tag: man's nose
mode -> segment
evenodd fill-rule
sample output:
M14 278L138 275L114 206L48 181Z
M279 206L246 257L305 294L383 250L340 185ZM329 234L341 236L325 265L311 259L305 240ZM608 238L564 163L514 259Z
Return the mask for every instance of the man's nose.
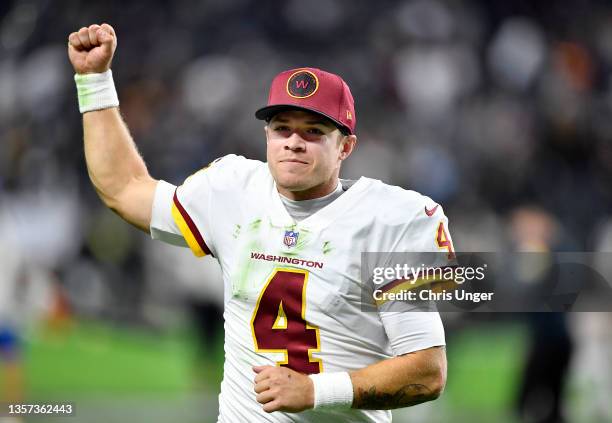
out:
M285 149L295 151L304 150L305 148L305 141L295 130L286 140L285 145Z

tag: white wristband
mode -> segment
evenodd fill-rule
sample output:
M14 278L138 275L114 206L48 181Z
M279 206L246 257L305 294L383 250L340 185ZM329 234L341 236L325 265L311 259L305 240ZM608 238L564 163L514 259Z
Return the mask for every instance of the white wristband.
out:
M332 373L322 373L309 375L314 384L314 409L327 408L351 408L354 394L352 382L348 372L334 372Z
M84 113L90 111L99 110L119 106L118 96L113 81L112 72L110 69L105 72L92 74L75 74L74 78L76 83L80 113Z

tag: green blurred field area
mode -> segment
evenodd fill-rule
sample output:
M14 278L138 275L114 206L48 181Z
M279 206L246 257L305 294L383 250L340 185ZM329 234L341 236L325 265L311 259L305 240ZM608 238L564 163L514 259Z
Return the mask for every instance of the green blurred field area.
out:
M25 357L28 391L32 397L41 397L78 394L128 394L132 393L167 394L179 394L194 390L194 375L197 349L189 330L158 333L148 330L119 327L107 324L89 322L76 324L62 333L38 331L27 341ZM201 381L216 390L222 373L222 340L217 340L214 356L207 358L210 379Z

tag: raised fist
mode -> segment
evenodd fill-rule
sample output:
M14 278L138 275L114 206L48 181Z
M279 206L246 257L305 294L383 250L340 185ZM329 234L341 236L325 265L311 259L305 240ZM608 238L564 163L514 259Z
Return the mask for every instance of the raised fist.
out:
M69 35L68 52L69 57L74 69L77 74L98 73L104 72L110 68L111 63L117 43L117 40L114 29L109 25L105 23L101 25L96 24L81 28L78 32L74 32Z

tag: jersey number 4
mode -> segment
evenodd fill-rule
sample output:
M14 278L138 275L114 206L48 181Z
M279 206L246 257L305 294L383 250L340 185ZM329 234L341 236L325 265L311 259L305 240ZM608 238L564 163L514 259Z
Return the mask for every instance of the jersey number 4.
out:
M440 221L437 230L436 239L436 243L439 249L446 249L448 252L448 259L451 260L455 259L455 254L452 242L444 226L444 222Z
M251 321L251 325L256 352L270 352L283 353L285 357L284 361L277 362L277 365L285 366L299 372L309 374L322 372L322 364L320 360L312 357L312 353L320 350L319 328L308 324L305 318L305 310L306 304L305 297L308 278L308 271L286 268L280 268L275 270L265 285L259 297Z

